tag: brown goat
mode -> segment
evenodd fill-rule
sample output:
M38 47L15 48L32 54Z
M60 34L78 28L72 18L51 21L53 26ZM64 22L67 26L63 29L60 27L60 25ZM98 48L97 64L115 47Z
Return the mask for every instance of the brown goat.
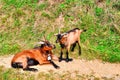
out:
M70 48L72 45L71 51L74 51L74 49L76 45L76 43L78 43L79 51L79 56L81 53L80 40L80 34L85 31L87 30L80 30L79 28L75 28L65 33L60 34L60 33L56 35L57 37L56 43L58 43L59 41L61 48L61 53L59 58L59 62L60 62L64 59L62 57L63 53L63 49L64 49L68 50L66 52L66 62L72 61L73 60L68 58L70 57L68 56Z
M53 65L55 69L56 68L58 68L60 67L56 65L52 60L52 59L56 59L58 58L54 56L51 50L54 48L55 48L55 46L51 44L47 41L43 41L39 43L42 45L38 48L33 49L29 50L25 50L21 52L16 54L13 58L11 62L11 66L14 68L23 68L23 70L32 71L37 71L37 69L31 68L28 67L30 66L40 64L49 64L49 63Z

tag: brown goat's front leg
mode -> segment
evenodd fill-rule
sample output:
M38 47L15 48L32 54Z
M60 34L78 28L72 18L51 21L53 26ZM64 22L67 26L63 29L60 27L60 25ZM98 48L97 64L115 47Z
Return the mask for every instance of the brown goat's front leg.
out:
M66 62L67 62L74 60L69 58L69 53L67 49L66 54Z
M59 58L59 62L61 62L63 60L62 55L63 55L63 51L62 50L64 49L61 49L60 57Z
M66 54L66 62L69 62L69 55L67 54L69 54L67 49Z

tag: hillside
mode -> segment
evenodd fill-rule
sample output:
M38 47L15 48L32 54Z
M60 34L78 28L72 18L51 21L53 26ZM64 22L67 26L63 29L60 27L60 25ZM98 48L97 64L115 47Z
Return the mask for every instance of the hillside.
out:
M115 62L119 62L120 60L120 8L120 1L118 0L79 0L33 0L35 1L29 0L20 1L18 0L0 0L0 44L0 55L14 54L22 50L27 49L33 48L36 42L37 42L44 37L43 36L44 34L47 38L49 40L53 43L55 43L56 36L55 38L54 34L58 32L60 28L61 32L65 32L76 27L80 28L81 29L87 29L87 32L84 33L80 36L81 40L82 53L81 58L88 59L101 59L105 61ZM59 55L58 49L59 50L60 48L58 44L57 44L56 43L57 48L54 53ZM78 55L70 54L76 58L78 57Z
M0 56L0 60L3 62L0 62L0 75L0 80L7 80L8 78L16 80L32 80L40 78L43 80L47 79L54 80L74 79L75 78L70 76L75 76L76 80L80 79L85 80L110 80L114 79L119 80L119 76L120 76L119 72L120 54L120 0L0 0ZM72 57L75 61L67 64L69 64L68 66L65 62L61 63L57 62L59 64L64 67L62 69L63 71L69 66L68 71L62 74L52 72L51 70L46 69L47 67L43 68L47 70L48 70L49 74L42 73L38 73L38 78L36 78L31 74L28 72L20 72L20 70L8 69L9 66L6 66L10 63L9 60L11 59L11 55L13 55L23 50L32 48L43 38L44 34L48 40L56 45L56 49L53 50L54 54L58 56L59 56L60 50L60 45L55 43L56 38L57 37L53 35L59 32L59 31L64 32L65 32L74 28L85 29L87 30L87 31L81 34L80 38L81 42L82 53L79 57L78 54L78 49L77 51L78 45L74 52L70 52L70 57ZM85 73L78 75L78 74L81 70L75 71L77 67L76 64L82 69L82 67L89 70L94 73L87 74L83 74ZM72 65L76 67L73 73L73 75L69 75L73 72L70 71ZM110 73L112 74L112 77L108 75L104 77L103 77L104 72L105 74ZM94 72L103 76L101 77L100 75L100 78L95 76ZM113 72L110 70L116 70L112 73L110 72ZM87 66L87 63L89 67L84 67ZM7 58L3 56L8 56ZM100 66L104 66L105 67L100 67ZM109 66L109 68L106 67Z

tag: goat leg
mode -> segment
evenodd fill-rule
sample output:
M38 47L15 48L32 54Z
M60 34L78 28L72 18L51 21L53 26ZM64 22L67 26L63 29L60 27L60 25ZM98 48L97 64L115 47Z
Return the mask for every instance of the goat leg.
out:
M50 62L54 67L54 68L58 69L61 68L57 65L51 60L49 60Z
M81 49L80 42L78 42L79 51L79 55L81 55Z
M74 59L70 59L68 54L69 54L67 50L66 52L66 62L72 61Z
M74 49L76 45L76 44L75 42L72 46L71 51L74 51Z
M25 71L35 71L33 72L39 71L37 69L33 68L31 68L27 67L22 69Z
M59 58L59 62L60 62L64 59L62 57L63 53L61 49L60 57Z
M22 64L23 66L23 70L26 71L35 71L33 72L38 71L37 69L33 68L29 68L28 62L29 62L28 58L26 58L24 59L28 61L24 61Z

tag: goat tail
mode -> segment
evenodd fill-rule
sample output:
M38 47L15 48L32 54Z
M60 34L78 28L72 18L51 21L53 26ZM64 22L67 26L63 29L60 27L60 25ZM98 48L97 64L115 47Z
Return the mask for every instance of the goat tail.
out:
M83 28L83 32L86 32L88 30L84 29Z

